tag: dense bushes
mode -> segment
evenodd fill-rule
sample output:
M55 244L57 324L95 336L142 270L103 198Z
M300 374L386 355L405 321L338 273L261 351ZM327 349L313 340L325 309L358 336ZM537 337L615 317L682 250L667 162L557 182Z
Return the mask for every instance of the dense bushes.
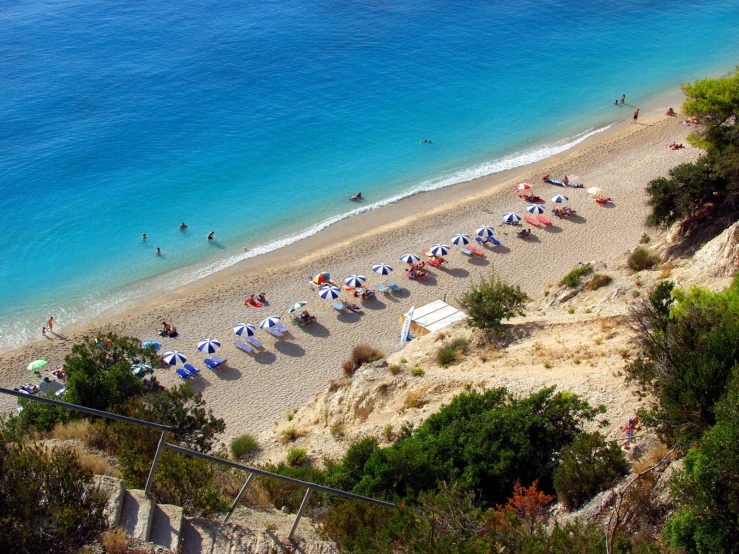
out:
M628 472L629 466L621 448L614 442L606 443L599 433L579 435L571 445L564 448L561 463L554 472L554 485L559 499L570 509L576 508L586 502L596 494L611 487Z
M466 338L461 337L443 345L438 349L436 359L437 363L443 367L447 367L455 362L459 359L460 355L465 353L468 350L469 342Z
M502 322L503 318L507 320L516 315L524 315L524 307L529 297L522 291L518 285L514 286L509 285L493 274L488 278L482 278L478 285L459 299L460 306L469 314L468 324L473 327L494 331L501 334L503 329Z
M592 265L588 264L584 264L577 267L572 270L561 279L560 285L569 287L570 288L576 288L580 283L581 278L590 274L593 273L593 269Z
M660 257L650 249L640 246L635 249L629 256L627 262L629 268L637 272L643 270L650 269L662 261Z
M103 512L106 499L92 483L92 474L81 467L74 452L57 449L49 451L21 439L3 424L0 424L0 552L44 553L51 552L76 552L84 545L92 541L104 530L106 523Z

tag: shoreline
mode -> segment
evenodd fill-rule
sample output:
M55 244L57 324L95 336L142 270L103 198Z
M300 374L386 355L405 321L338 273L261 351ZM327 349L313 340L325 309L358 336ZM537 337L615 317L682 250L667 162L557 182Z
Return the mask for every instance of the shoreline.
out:
M243 267L248 271L258 271L260 266L284 262L295 254L304 255L309 251L326 248L335 240L334 236L343 237L347 232L360 235L373 232L374 222L366 222L369 217L384 222L424 211L430 207L454 201L461 190L469 187L473 193L479 188L472 185L492 186L540 164L555 160L602 135L630 118L630 106L626 105L627 118L586 130L550 143L545 143L514 152L508 156L486 162L481 165L494 165L532 153L536 154L547 149L556 149L561 145L571 145L564 150L530 163L476 177L470 180L452 183L428 190L421 190L421 184L407 193L400 193L321 220L313 225L292 235L260 245L244 254L230 253L222 259L197 262L156 275L137 280L100 294L92 303L104 302L107 306L96 309L97 314L88 318L83 313L75 318L84 320L66 327L71 332L105 323L134 310L142 308L163 298L172 299L181 294L188 294L189 287L210 279L220 273L232 271L237 272ZM671 88L644 99L642 114L647 116L650 111L659 111L668 105L678 105L683 98L680 89ZM14 351L37 342L32 341L0 347L0 354ZM442 181L450 177L428 178L425 182ZM329 240L314 239L322 234ZM471 166L470 171L481 166ZM361 229L357 234L355 224ZM253 253L267 249L264 253ZM283 246L275 243L286 242ZM361 213L351 213L360 209Z
M325 388L330 380L341 376L341 363L356 343L369 342L389 353L400 349L397 339L399 317L408 307L443 298L451 302L469 288L470 282L494 269L507 281L519 285L533 297L540 296L545 285L559 278L579 262L613 258L634 247L645 230L644 186L648 180L699 154L693 147L673 152L664 146L674 140L683 141L690 130L672 118L658 115L631 125L625 120L565 152L533 164L409 198L387 207L352 217L294 245L240 263L123 312L74 329L61 329L70 340L43 340L0 354L0 386L17 386L29 379L25 367L32 359L46 358L52 366L60 362L75 340L100 328L149 340L162 319L174 322L181 334L179 339L162 339L164 349L184 350L196 367L203 367L195 347L199 339L214 335L225 344L218 355L229 359L230 368L206 374L192 383L218 415L226 419L228 437L247 431L260 431ZM614 209L601 208L590 201L583 189L567 189L574 207L583 215L580 221L557 222L548 230L535 230L534 241L519 241L500 221L500 213L513 209L522 213L526 205L510 193L514 184L523 180L534 183L534 192L547 198L563 190L540 182L542 173L578 173L587 186L602 186L617 200ZM339 315L307 285L308 274L327 269L340 279L355 271L367 274L371 286L381 279L371 272L371 263L389 263L397 269L390 277L405 289L403 294L366 301L364 315ZM471 232L479 224L492 224L505 248L480 260L468 260L456 251L449 256L450 270L436 271L426 283L408 281L403 277L398 257L409 250L418 253L435 242L446 242L454 232ZM319 322L304 329L293 328L292 335L278 340L258 332L266 350L251 356L238 352L233 345L232 325L245 320L255 324L268 315L283 314L296 300L308 300L310 312L318 316ZM271 301L268 310L244 308L242 298L265 289ZM154 373L163 385L172 386L180 381L169 368ZM0 397L0 411L12 411L15 401Z

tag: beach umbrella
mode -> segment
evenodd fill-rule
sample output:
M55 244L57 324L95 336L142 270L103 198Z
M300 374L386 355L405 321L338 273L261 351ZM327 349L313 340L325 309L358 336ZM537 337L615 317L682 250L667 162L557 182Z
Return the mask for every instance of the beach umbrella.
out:
M198 350L205 353L212 354L221 346L221 342L216 339L212 338L201 340L198 344Z
M603 195L605 192L602 188L596 187L592 187L588 189L587 188L587 193L592 195L599 196Z
M150 340L142 342L142 348L148 348L149 346L153 346L154 350L157 351L161 348L161 343L157 341L153 340Z
M545 212L544 208L538 205L530 205L526 208L528 212L534 214L542 214Z
M307 301L300 301L296 303L289 309L289 313L293 313L298 310L307 305Z
M381 264L375 264L372 268L374 272L384 276L385 275L389 275L393 270L394 269L390 266L385 264L379 263Z
M254 336L256 329L254 325L246 323L239 323L234 326L234 334L241 336L245 334L248 336Z
M330 273L326 272L321 272L314 275L313 275L312 279L314 283L319 284L323 284L329 282L331 277Z
M346 278L345 281L346 285L357 288L362 286L366 281L366 277L358 274L353 274Z
M494 230L492 226L479 226L476 231L478 236L485 237L492 237L493 235Z
M332 286L323 286L319 291L319 296L324 299L328 299L332 300L336 299L340 295L340 291L338 287Z
M429 250L432 255L439 257L443 256L448 255L450 251L450 247L448 245L438 244L433 244Z
M411 264L418 263L420 260L419 256L418 256L414 254L406 254L402 256L401 255L400 260L406 263Z
M265 329L277 326L278 323L280 323L281 319L279 316L269 316L262 321L259 326L260 328Z
M524 190L529 190L533 187L530 184L526 183L519 183L515 188L515 190L523 191Z
M514 223L519 221L522 219L519 215L512 212L507 212L509 213L505 213L502 217L503 221L507 223Z
M568 197L563 195L556 195L552 197L552 201L556 203L562 203L566 201L570 201Z
M183 364L188 360L184 353L177 351L170 351L163 354L162 359L169 365L174 365Z
M28 365L27 370L32 371L37 371L49 364L48 363L48 361L44 360L35 360Z
M466 234L460 233L456 234L452 237L452 243L456 245L466 245L470 243L470 236Z

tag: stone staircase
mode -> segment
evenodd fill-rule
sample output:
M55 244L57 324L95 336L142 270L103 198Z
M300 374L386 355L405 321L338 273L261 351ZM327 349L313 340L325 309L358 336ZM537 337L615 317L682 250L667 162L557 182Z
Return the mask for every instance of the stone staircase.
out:
M321 540L305 524L303 538L292 544L283 540L288 534L295 516L276 511L258 512L241 507L237 508L229 523L203 518L185 518L182 507L171 505L160 505L147 498L143 490L127 490L122 480L107 476L97 476L94 480L108 496L106 515L110 527L120 526L131 536L176 553L191 554L234 554L238 553L259 554L297 550L306 554L335 554L335 545Z

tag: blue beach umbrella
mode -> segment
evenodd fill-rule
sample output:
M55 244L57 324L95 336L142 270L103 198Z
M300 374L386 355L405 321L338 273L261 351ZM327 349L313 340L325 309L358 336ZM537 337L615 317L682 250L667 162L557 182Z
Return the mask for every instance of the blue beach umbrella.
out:
M450 251L450 246L441 244L436 244L431 246L429 250L431 254L438 257L448 255Z
M334 300L339 297L340 291L338 287L332 286L323 286L319 291L319 296L324 299Z
M552 197L552 201L555 203L562 203L566 201L570 201L568 197L563 195L556 195Z
M541 206L537 205L530 205L526 208L528 212L534 214L542 214L546 211Z
M468 245L470 242L470 236L466 234L460 233L456 234L452 237L452 243L456 245Z
M211 338L206 339L202 340L198 343L198 350L205 353L212 354L219 348L220 348L221 344L217 339Z
M346 278L345 281L346 285L357 288L362 286L366 281L366 277L358 274L353 274Z
M259 324L260 328L264 329L277 326L278 322L279 324L281 319L279 316L270 316L266 318Z
M184 353L177 351L170 351L163 354L162 359L169 365L174 365L183 364L188 360Z
M414 254L406 254L402 256L401 255L400 260L406 263L411 264L417 263L420 261L420 257Z
M519 215L512 212L509 212L504 214L502 218L504 222L509 223L514 223L518 222L522 219Z
M381 264L375 264L372 268L374 272L384 276L389 275L393 270L393 269L390 265L379 263Z
M161 343L155 340L149 340L142 342L142 348L146 349L147 348L151 346L153 346L154 350L157 351L161 348Z
M245 334L247 336L254 336L256 329L254 325L246 323L239 323L234 326L234 334L241 336Z
M485 237L492 237L494 232L494 230L492 226L479 226L476 231L478 236Z

